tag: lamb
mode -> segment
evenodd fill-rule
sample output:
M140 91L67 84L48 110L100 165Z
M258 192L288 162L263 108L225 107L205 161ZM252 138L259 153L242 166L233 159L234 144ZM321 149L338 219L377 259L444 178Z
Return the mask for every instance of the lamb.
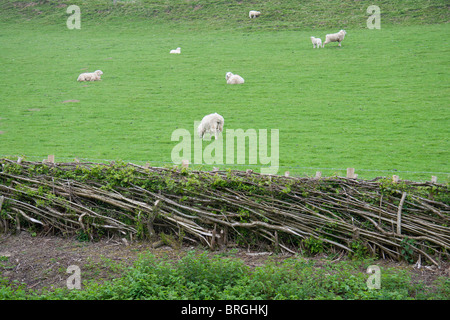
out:
M226 78L227 84L242 84L244 83L244 79L241 76L233 74L234 73L228 72L226 74Z
M312 36L310 38L312 42L313 46L313 48L316 48L316 45L318 49L319 48L322 46L323 49L323 45L322 42L320 38L316 38Z
M180 54L181 52L181 48L179 47L176 49L174 49L170 51L170 54Z
M84 73L80 74L77 80L78 81L92 81L101 80L101 78L100 78L103 73L101 70L96 70L95 72L91 73Z
M326 37L326 41L325 39L324 45L329 43L332 42L338 42L339 44L339 48L341 45L341 43L344 38L346 34L346 32L345 30L341 30L337 33L331 34L327 34Z
M211 135L214 134L216 141L218 138L219 133L223 131L224 122L224 118L220 115L216 113L215 113L204 116L199 126L198 127L198 132L200 139L203 139L205 133L210 133Z
M249 10L249 18L254 18L259 17L261 13L258 11L251 10L250 12Z

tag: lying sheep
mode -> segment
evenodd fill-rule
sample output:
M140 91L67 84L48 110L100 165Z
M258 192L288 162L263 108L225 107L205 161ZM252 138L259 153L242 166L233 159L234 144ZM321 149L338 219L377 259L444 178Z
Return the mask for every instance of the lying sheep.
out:
M233 74L234 73L228 72L226 74L226 78L227 84L242 84L244 83L244 79L241 76Z
M329 43L332 42L338 42L340 47L341 45L341 43L344 38L346 34L346 32L345 30L341 30L337 33L333 34L328 34L326 35L326 39L324 43L324 45Z
M316 45L318 49L319 48L322 46L323 49L323 47L322 42L320 38L316 38L312 36L310 38L312 42L313 46L313 48L316 48Z
M218 137L219 133L223 131L224 122L224 118L220 115L216 113L215 113L204 116L198 128L198 132L200 139L203 139L205 133L210 133L211 135L214 134L216 140Z
M176 49L174 49L169 52L172 54L180 54L181 52L181 48L179 47Z
M254 18L259 17L261 13L258 11L257 11L251 10L253 11L249 11L249 18Z
M78 81L94 81L101 80L100 76L104 73L100 70L96 70L95 72L91 73L84 73L80 74L77 80Z

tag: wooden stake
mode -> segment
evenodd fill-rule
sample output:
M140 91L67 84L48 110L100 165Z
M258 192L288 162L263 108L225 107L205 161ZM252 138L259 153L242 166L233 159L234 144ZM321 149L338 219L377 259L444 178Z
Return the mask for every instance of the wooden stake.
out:
M347 178L354 179L358 176L356 175L355 174L355 169L353 168L347 168Z
M189 160L182 160L182 168L188 168L189 166Z
M320 171L317 171L315 177L315 178L320 179L322 174Z
M222 231L223 231L223 242L226 247L228 244L228 230L226 226L225 227Z
M433 183L437 183L437 176L432 176L431 179L432 184Z
M278 250L279 249L279 245L278 234L276 230L274 233L274 237L275 245L274 243L275 247L275 250Z
M215 245L216 241L216 224L214 228L212 231L211 243L210 246L211 250L214 250Z
M289 171L286 171L284 175L285 177L289 177L290 173Z
M152 209L152 213L149 216L147 223L147 227L149 234L150 239L154 240L156 238L156 234L154 230L153 222L156 217L159 213L160 205L163 203L159 200L160 199L156 200Z
M399 176L397 175L393 175L393 180L392 178L393 183L398 183L399 179Z
M223 248L224 244L224 241L223 236L224 232L221 228L217 236L217 241L219 248Z
M403 192L400 202L397 214L397 234L400 235L401 233L401 216L403 204L405 200L407 194L405 193L407 192Z
M48 155L47 161L50 163L53 163L54 165L55 161L55 156L53 155Z
M20 234L20 225L19 212L16 212L16 217L15 215L16 223L16 233L19 234Z

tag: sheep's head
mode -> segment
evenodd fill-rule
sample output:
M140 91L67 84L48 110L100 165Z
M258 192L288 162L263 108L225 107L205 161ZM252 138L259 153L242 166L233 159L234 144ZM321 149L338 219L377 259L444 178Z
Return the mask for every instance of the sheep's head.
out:
M226 80L228 80L233 74L231 72L227 72L226 75Z
M340 34L341 33L344 35L346 35L346 31L344 30L340 30Z
M100 70L97 70L93 73L95 73L99 76L103 74L104 73Z

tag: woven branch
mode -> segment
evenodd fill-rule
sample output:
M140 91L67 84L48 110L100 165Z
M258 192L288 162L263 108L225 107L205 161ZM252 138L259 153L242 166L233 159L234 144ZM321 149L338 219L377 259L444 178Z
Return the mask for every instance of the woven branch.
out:
M450 246L450 211L448 185L402 181L394 184L388 179L360 180L337 177L321 178L301 178L263 175L251 172L231 171L206 172L175 168L143 167L131 164L61 163L57 164L22 161L18 163L7 159L0 159L0 225L12 229L32 227L42 231L70 235L82 232L89 235L91 239L100 234L112 233L130 237L155 239L157 232L173 232L198 241L212 248L229 243L232 239L251 243L255 240L270 242L273 246L292 253L308 248L308 241L315 241L331 248L355 254L355 244L360 244L370 252L399 259L408 255L412 257L421 256L436 264L439 258L448 258Z

